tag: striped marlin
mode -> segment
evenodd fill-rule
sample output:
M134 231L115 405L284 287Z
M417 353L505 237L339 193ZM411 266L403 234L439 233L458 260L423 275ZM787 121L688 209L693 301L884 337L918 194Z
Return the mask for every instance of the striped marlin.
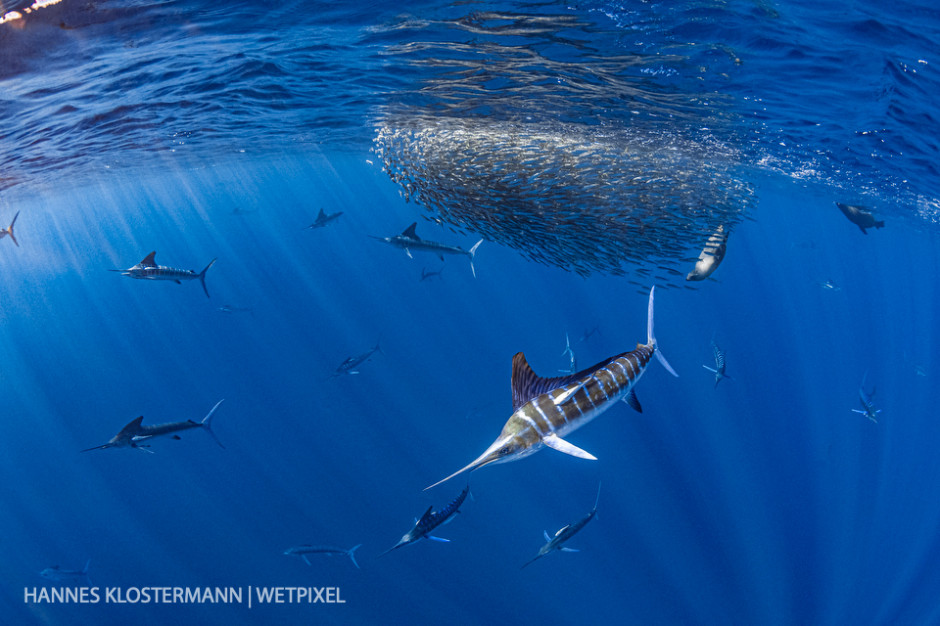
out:
M212 259L206 267L199 273L192 270L180 269L157 265L155 261L155 250L137 264L125 270L110 270L108 271L120 272L122 276L128 276L135 279L156 280L170 280L180 284L184 280L199 279L207 297L209 297L205 281L205 275L208 269L215 263L216 259Z
M433 506L429 507L423 516L415 522L415 526L401 538L399 542L378 556L382 556L402 546L419 541L424 538L442 542L449 542L449 540L436 537L429 534L432 530L453 520L470 491L469 482L462 492L453 500L438 512L432 512Z
M89 573L90 559L88 559L83 569L79 570L74 570L64 569L57 565L43 570L39 573L41 577L57 582L73 583L77 581L89 581Z
M165 435L171 435L176 439L180 438L176 433L194 428L203 428L215 441L220 447L224 447L211 429L211 420L215 412L223 400L219 400L201 422L190 420L153 425L142 426L143 416L139 416L126 425L120 432L107 443L102 445L83 450L82 452L115 447L129 447L148 452L149 445L140 443L154 437Z
M444 479L425 489L429 489L467 471L472 471L486 465L513 461L537 452L543 445L576 457L592 460L596 457L564 440L564 436L587 423L622 399L637 411L642 411L633 389L642 376L654 355L672 375L677 376L658 348L653 329L654 287L650 292L648 308L648 340L646 344L638 344L635 350L616 355L573 375L551 378L538 377L528 364L523 353L517 353L513 359L511 382L514 412L504 426L498 438L473 462Z
M473 261L476 251L484 239L480 239L469 251L456 246L452 246L433 241L421 239L416 233L417 222L414 222L399 235L388 237L371 237L404 250L409 258L413 258L410 250L424 251L435 254L443 261L444 254L469 255L471 271L474 277L476 276Z
M360 568L355 558L354 553L363 544L359 544L349 549L344 549L339 547L316 545L300 545L289 548L282 554L300 556L307 565L312 565L306 556L310 554L325 554L330 556L343 554L348 555L356 567Z
M596 516L597 506L599 500L600 484L598 484L598 491L593 509L581 519L558 530L551 538L545 530L543 534L547 543L542 546L536 556L524 564L520 569L524 568L533 562L554 551L573 552L579 551L563 545L576 534Z
M864 415L873 422L877 423L876 415L882 411L874 408L872 399L875 393L875 387L869 395L864 389L867 378L867 370L866 372L859 390L859 397L863 410L856 409L852 409L852 411Z
M726 368L724 351L716 344L713 336L711 343L713 350L715 362L715 368L709 367L703 364L703 368L707 369L715 374L715 388L721 380L726 379L733 380L733 378L725 373Z
M9 236L17 247L19 247L18 241L16 239L14 235L13 228L16 220L19 214L18 210L10 224L7 228L0 229L0 239L4 238L5 236Z
M320 207L319 213L313 223L304 229L314 229L321 228L338 219L344 212L339 212L328 214Z
M715 232L709 236L703 249L693 269L686 277L686 281L699 281L704 280L717 270L723 259L727 250L727 244L729 233L725 232L723 225L719 225Z

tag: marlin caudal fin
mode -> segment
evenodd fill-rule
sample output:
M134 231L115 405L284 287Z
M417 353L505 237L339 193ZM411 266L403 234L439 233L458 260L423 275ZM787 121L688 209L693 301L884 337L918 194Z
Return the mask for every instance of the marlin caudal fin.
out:
M654 294L655 286L651 288L648 307L648 344L654 348L654 353L658 360L666 369L670 373L677 378L679 376L670 365L663 355L656 342L654 331Z
M208 269L215 263L217 259L215 258L209 262L209 264L197 275L200 280L205 293L208 299L210 297L206 286L205 279L205 275Z
M475 270L474 266L473 261L476 251L483 241L482 237L477 243L472 246L468 252L470 259L470 265L473 276L476 278Z
M355 566L359 569L361 569L356 560L354 556L355 551L360 548L362 544L358 544L347 551L347 553Z
M19 214L19 211L17 211L7 230L7 233L10 237L16 246L19 247L18 242L14 235L14 225ZM883 222L881 224L883 227Z
M201 423L202 426L221 448L225 449L225 447L216 436L211 427L211 420L215 412L224 399L217 402L210 411L204 418Z

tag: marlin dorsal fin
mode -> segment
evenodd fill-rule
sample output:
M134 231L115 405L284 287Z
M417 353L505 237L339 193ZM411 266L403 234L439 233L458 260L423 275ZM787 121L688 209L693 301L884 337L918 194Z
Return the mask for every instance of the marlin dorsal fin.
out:
M403 231L402 236L416 240L420 240L420 237L416 233L416 229L417 221Z
M565 376L546 378L537 376L528 363L523 353L519 352L513 358L512 363L511 386L513 401L513 411L517 410L522 406L540 395L571 384L578 383L598 369L607 365L622 355L618 354L579 372Z
M423 516L416 522L417 525L421 525L429 519L432 514L433 504L427 510Z
M156 267L155 256L156 252L153 251L145 257L140 263L141 266L148 267Z
M135 434L140 432L143 416L139 416L127 424L120 432L120 434Z

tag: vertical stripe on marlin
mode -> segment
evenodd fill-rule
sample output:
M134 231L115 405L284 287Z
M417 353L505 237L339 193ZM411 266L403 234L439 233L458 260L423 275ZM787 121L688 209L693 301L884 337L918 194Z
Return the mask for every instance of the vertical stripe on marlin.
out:
M543 436L550 432L554 434L555 430L550 416L546 414L542 407L542 403L537 402L533 402L532 405L541 420L535 420L536 426L540 421L545 425L544 428L538 428L539 432Z

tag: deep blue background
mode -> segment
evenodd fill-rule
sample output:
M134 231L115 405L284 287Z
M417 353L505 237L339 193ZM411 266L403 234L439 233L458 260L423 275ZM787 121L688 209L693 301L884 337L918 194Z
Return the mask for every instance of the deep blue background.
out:
M615 278L582 278L522 261L511 252L484 243L477 254L475 281L464 258L447 258L441 280L419 281L421 267L439 267L436 257L408 257L365 236L395 234L415 217L389 181L360 154L310 154L164 173L143 179L102 178L102 185L49 194L22 208L18 249L3 243L2 383L5 390L2 533L5 550L4 614L50 621L312 619L333 621L494 621L510 616L557 623L578 621L783 623L920 622L936 621L938 478L933 306L938 258L930 236L891 227L864 236L844 220L825 191L769 179L759 181L760 212L733 234L718 278L697 291L661 290L657 293L657 337L680 378L672 379L655 363L638 386L644 414L618 406L568 439L598 456L596 464L545 451L521 462L479 470L463 514L441 532L452 544L420 543L376 560L428 505L444 506L462 487L459 479L426 493L420 489L471 461L496 435L510 412L509 360L520 349L545 376L565 367L564 333L575 341L596 324L601 332L573 346L583 365L645 341L646 297ZM346 605L257 609L218 607L23 606L21 589L44 583L37 572L47 566L79 567L89 557L94 585L340 585ZM116 449L79 454L77 450L104 442L138 413L149 423L202 417L218 398L225 398L214 423L224 451L198 430L154 444L155 455ZM104 270L133 264L153 248L161 262L198 269L218 255L207 279L211 300L194 284L136 282ZM603 482L598 518L570 543L582 552L553 555L519 571L542 544L542 537L589 511L598 479ZM362 544L357 571L345 557L318 557L312 568L280 552L294 543ZM852 412L865 370L882 413L877 425ZM381 340L382 350L354 376L329 378L338 363ZM726 352L732 380L712 388L711 333ZM345 214L326 230L304 230L320 207ZM423 221L419 234L464 246L472 244ZM216 308L227 302L253 311L227 315ZM817 284L829 278L842 288L828 291Z

